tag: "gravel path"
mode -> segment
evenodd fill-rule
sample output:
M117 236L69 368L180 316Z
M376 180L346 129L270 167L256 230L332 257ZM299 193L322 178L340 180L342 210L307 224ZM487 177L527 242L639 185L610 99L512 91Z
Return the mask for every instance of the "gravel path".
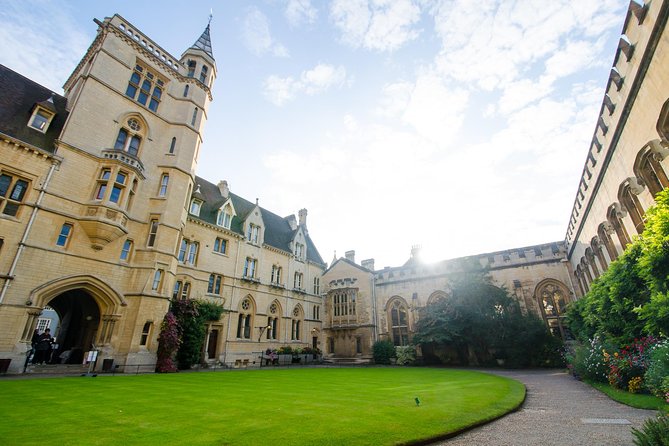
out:
M523 382L527 389L527 398L521 409L489 424L473 429L454 438L434 444L447 446L466 445L514 446L537 445L545 446L556 445L633 445L632 427L640 428L646 418L655 416L655 411L636 409L617 403L595 389L577 380L565 373L553 371L494 371L493 373Z

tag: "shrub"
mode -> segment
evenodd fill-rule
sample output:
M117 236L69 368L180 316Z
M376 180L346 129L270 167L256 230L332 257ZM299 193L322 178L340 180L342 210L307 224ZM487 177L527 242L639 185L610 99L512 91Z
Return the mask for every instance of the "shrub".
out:
M161 330L158 339L159 345L158 343L156 370L157 372L162 373L176 372L177 368L174 362L173 357L179 346L181 341L178 329L178 325L175 316L170 312L168 312L165 317L161 325Z
M646 337L641 339L635 339L632 344L623 346L620 352L616 352L612 355L605 353L605 359L609 364L609 382L611 386L622 389L629 389L631 380L639 377L639 381L634 385L640 385L642 379L651 361L651 353L657 343L657 339L650 337Z
M600 382L606 383L609 377L609 364L607 359L608 355L616 349L612 346L601 341L599 337L595 337L586 344L576 347L573 357L571 359L574 373L585 379Z
M373 356L375 364L390 364L391 358L395 358L396 354L395 347L391 341L387 340L382 340L374 343L373 348Z
M410 365L414 363L416 358L416 351L414 346L399 346L395 348L397 359L397 365Z
M653 394L664 399L669 391L669 341L665 341L655 346L650 354L650 363L644 376L645 384L648 390Z
M632 429L632 433L634 437L634 444L638 446L654 446L669 445L669 415L663 414L655 418L646 420L641 430Z
M293 352L292 348L289 346L281 346L278 350L278 354L285 355L291 355Z

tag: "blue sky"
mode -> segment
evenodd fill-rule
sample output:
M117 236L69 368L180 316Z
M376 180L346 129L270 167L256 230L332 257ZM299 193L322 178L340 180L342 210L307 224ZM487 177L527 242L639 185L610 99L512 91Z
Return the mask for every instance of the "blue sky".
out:
M576 188L596 122L628 3L622 0L486 1L460 0L291 0L158 2L154 1L4 1L0 16L1 63L61 94L64 82L94 37L97 26L91 21L118 13L176 57L199 37L213 8L211 35L218 71L197 174L212 182L227 179L232 191L283 216L307 207L310 233L325 260L355 248L358 259L375 258L377 267L401 265L408 257L412 245L421 244L427 260L443 259L564 239Z

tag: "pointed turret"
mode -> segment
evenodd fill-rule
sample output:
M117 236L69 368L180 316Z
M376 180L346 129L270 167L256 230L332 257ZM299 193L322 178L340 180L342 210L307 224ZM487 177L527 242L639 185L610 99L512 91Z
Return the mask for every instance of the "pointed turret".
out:
M203 51L213 59L214 59L210 35L210 24L208 24L201 36L197 40L189 49L199 49Z

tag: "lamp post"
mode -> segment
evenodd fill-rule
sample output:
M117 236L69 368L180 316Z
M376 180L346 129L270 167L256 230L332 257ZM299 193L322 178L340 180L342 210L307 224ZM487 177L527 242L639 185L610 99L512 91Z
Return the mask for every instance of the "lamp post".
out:
M263 335L266 331L271 329L271 325L266 325L268 326L256 327L260 329L259 337L258 338L258 342L260 342ZM260 364L260 368L262 368L264 356L264 351L261 350L261 355L260 360L261 358Z

